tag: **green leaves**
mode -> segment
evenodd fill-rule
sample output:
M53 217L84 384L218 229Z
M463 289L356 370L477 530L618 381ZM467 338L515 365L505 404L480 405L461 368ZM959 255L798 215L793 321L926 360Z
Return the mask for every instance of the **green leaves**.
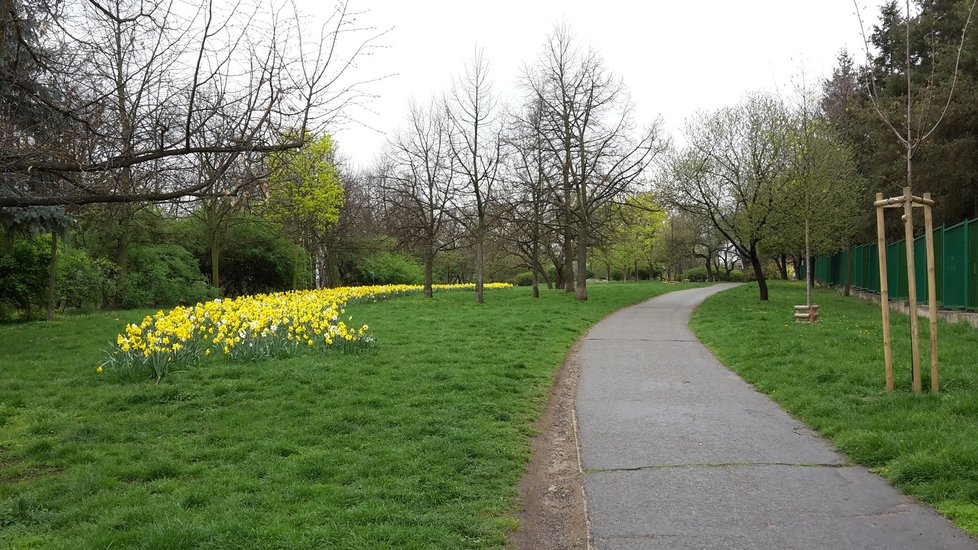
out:
M331 136L325 135L317 138L311 135L306 135L306 145L298 149L272 153L269 157L270 176L268 181L266 209L270 218L282 226L297 240L301 240L310 232L322 234L338 221L344 194L338 171L334 163L335 152Z

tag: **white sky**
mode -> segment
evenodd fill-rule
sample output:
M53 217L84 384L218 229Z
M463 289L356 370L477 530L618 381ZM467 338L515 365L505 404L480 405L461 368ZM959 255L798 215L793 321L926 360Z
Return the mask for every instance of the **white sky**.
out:
M360 20L379 29L392 28L380 41L385 47L358 62L356 78L392 75L364 89L377 96L369 109L348 113L361 124L333 130L342 156L365 168L378 156L388 133L404 125L409 98L424 102L448 87L453 76L461 71L478 44L489 60L496 91L506 100L517 98L516 81L523 67L535 61L547 34L562 20L569 24L580 46L591 46L602 55L610 69L623 78L636 106L637 121L641 126L661 115L667 132L674 136L681 131L684 119L698 110L708 110L734 103L749 90L779 90L788 95L802 72L809 83L818 82L830 73L838 53L845 46L858 61L864 56L853 0L632 0L499 0L476 2L469 0L351 0L351 9L365 11ZM301 0L300 8L316 17L334 7L329 0ZM863 17L869 27L876 22L881 0L859 0Z

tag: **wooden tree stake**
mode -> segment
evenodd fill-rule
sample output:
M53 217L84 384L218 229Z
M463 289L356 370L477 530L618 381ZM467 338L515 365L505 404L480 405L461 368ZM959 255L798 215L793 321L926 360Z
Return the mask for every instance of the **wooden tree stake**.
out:
M931 377L931 392L936 395L939 391L938 354L937 309L936 276L932 207L926 202L931 200L931 193L923 193L924 209L927 262L929 319Z
M912 389L914 393L920 393L922 389L920 359L919 330L919 322L917 314L917 302L914 254L913 217L913 197L910 187L904 187L904 222L907 263L908 301L910 313L912 380Z
M887 391L894 391L894 381L891 344L891 337L889 313L889 299L887 273L886 246L884 224L884 206L877 205L878 252L880 268L880 291L882 311L882 316L886 386ZM882 193L876 193L877 204L884 199Z

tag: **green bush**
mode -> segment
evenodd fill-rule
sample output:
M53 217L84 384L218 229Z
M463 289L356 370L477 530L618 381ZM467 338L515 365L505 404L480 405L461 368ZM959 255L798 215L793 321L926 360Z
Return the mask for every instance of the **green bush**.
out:
M371 284L421 284L424 279L423 266L414 258L408 255L400 253L381 252L370 255L364 258L357 267L360 282Z
M129 272L118 280L115 290L114 303L124 308L153 307L162 307L193 303L217 297L217 291L209 286L198 268L196 258L182 246L172 244L134 245L129 252Z
M708 275L705 267L699 266L698 267L694 267L688 270L682 275L682 279L691 281L692 282L704 282L708 280Z
M16 239L10 246L0 249L0 319L29 316L34 308L45 302L48 280L48 266L50 258L50 235L45 235L26 239Z
M533 281L533 271L525 271L521 272L514 276L511 282L517 286L531 286Z
M59 253L57 272L57 285L58 303L62 308L93 309L104 307L112 294L114 285L112 278L117 269L116 265L107 259L91 257L85 250L64 246Z
M743 270L735 269L728 275L721 271L720 275L720 279L725 281L736 282L744 282L744 275Z

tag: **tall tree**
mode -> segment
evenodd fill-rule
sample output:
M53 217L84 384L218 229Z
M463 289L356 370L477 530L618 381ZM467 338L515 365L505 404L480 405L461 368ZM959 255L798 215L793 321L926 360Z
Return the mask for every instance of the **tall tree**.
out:
M973 84L975 75L974 40L969 44L968 35L978 0L917 0L917 12L912 11L910 0L905 0L903 11L894 0L882 7L880 23L868 34L857 1L855 5L864 41L868 73L863 80L870 105L885 129L891 143L895 140L902 151L902 174L900 178L907 187L916 187L918 172L915 168L915 160L928 141L938 137L938 131L950 114L954 118L955 96L963 84ZM935 164L937 169L948 158L938 154ZM977 113L972 105L966 108L973 117ZM870 43L877 48L876 55L871 54ZM936 191L931 184L923 187ZM972 46L968 55L966 45Z
M456 159L452 152L451 126L443 110L434 101L423 107L411 102L408 128L395 136L388 145L388 160L390 166L381 182L384 199L391 208L399 211L397 232L409 241L414 241L420 249L425 272L424 295L432 298L433 271L436 255L441 251L454 245L454 239L448 238L445 231L450 215L450 209L456 193Z
M288 150L275 153L269 156L269 176L265 193L265 214L281 226L294 243L304 248L318 275L320 241L332 225L337 223L343 199L343 189L335 162L335 153L331 136L326 135L316 138L304 138L307 145L297 150ZM300 259L297 248L293 256L293 289L299 288ZM295 139L287 135L284 139ZM317 280L318 287L323 281Z
M687 123L688 149L671 157L662 182L662 196L672 206L710 220L719 232L736 247L741 256L751 263L757 281L760 301L768 300L768 290L758 245L770 232L773 220L785 203L785 194L789 181L787 174L791 159L791 122L788 112L780 98L752 93L736 105L696 116Z
M456 78L446 99L446 111L451 131L451 151L456 171L465 182L465 192L459 194L458 211L462 213L460 217L473 239L475 251L475 301L480 304L484 302L484 272L486 239L489 228L489 212L494 196L498 173L502 158L502 150L500 109L489 78L489 65L481 49L477 49L462 73Z
M514 252L532 272L532 295L538 299L540 281L545 280L549 288L552 284L543 265L543 259L556 236L554 231L558 224L559 210L554 199L561 170L559 162L547 146L543 105L540 100L531 96L521 113L510 117L511 123L505 139L511 153L505 166L505 180L507 184L506 205L502 235L503 239L511 244Z
M594 215L611 201L624 198L642 178L648 165L661 149L657 123L636 133L632 105L621 81L609 71L601 57L594 50L577 50L567 26L557 28L548 38L541 59L525 79L527 87L544 108L547 144L561 170L560 192L557 196L562 209L565 289L575 291L578 300L587 300L586 280L588 250ZM573 278L573 258L577 263L576 282Z

